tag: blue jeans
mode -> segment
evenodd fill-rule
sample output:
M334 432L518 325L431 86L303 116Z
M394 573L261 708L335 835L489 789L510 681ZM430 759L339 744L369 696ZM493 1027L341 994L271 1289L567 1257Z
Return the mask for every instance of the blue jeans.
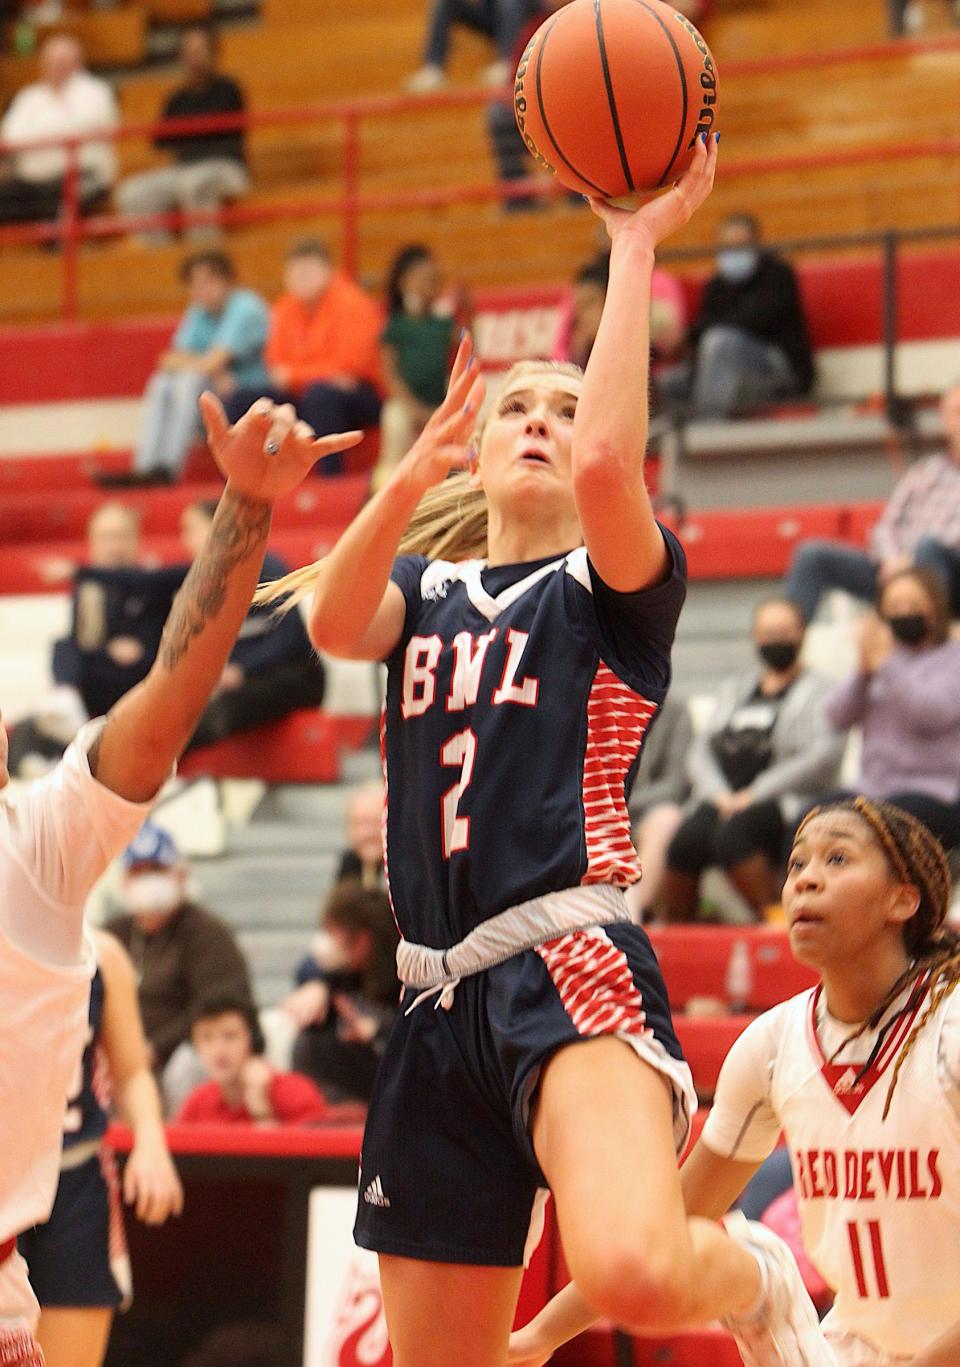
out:
M915 566L932 571L943 583L949 598L951 617L960 618L960 550L947 546L932 537L928 536L921 539L916 548L914 555Z
M225 406L229 420L234 423L259 398L266 397L279 404L290 403L295 407L298 417L310 425L318 437L361 428L375 427L379 421L381 400L373 386L364 381L358 381L352 389L347 390L322 382L316 382L307 386L299 396L280 389L240 389L231 396ZM340 474L343 470L342 454L336 453L324 458L317 466L315 472L322 475Z
M753 410L797 391L796 377L785 353L777 346L761 341L739 327L718 324L707 329L700 338L697 348L692 394L694 413L704 417L723 417Z
M430 19L424 54L424 64L443 67L449 47L449 31L452 25L459 23L487 35L494 40L498 60L511 61L520 30L535 7L531 0L436 0Z
M831 589L842 589L856 598L872 601L877 593L877 565L863 552L831 541L811 540L800 544L793 554L785 585L785 596L799 606L807 621L813 620L822 593Z
M209 385L208 378L194 371L161 371L152 374L145 390L140 432L133 459L133 470L139 474L162 470L175 477L180 474L190 450L202 431L198 405L200 395Z

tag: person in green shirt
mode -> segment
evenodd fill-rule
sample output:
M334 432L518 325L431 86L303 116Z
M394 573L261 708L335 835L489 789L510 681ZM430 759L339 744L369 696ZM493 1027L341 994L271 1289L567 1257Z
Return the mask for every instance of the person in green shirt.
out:
M375 491L412 444L444 396L456 323L452 315L439 312L438 302L442 286L440 273L432 253L423 245L410 245L400 250L391 267L386 288L388 320L381 341L387 397L381 412L381 451L372 482Z

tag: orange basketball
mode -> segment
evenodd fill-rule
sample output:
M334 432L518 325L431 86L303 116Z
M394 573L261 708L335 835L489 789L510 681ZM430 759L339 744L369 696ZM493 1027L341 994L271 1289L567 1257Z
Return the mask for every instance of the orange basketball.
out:
M612 199L671 185L689 164L697 137L716 129L718 86L715 62L701 35L685 17L660 0L574 0L540 25L519 63L515 83L515 110L519 129L531 154L571 190Z

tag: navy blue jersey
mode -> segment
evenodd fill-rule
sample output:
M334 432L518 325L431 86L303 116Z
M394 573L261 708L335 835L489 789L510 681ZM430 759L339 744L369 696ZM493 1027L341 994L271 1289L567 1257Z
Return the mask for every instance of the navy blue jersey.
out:
M105 1106L107 1090L105 1065L100 1046L104 999L104 986L101 972L98 966L91 982L89 1014L89 1026L85 1048L68 1097L64 1122L63 1145L67 1148L101 1138L107 1129L108 1117Z
M616 593L600 580L583 548L545 561L490 568L478 560L457 565L410 555L396 560L392 575L407 601L403 634L389 661L383 744L388 800L386 846L388 883L400 931L408 940L442 949L459 941L478 923L528 898L585 883L631 884L640 875L626 805L647 727L667 692L670 651L685 592L685 561L679 542L664 530L672 567L664 583L634 594Z

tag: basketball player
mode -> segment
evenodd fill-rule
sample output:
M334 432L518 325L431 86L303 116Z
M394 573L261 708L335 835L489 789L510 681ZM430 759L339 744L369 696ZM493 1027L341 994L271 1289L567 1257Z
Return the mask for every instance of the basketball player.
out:
M736 1199L783 1132L790 1152L806 1251L837 1297L822 1327L835 1367L955 1367L960 1360L960 992L960 934L944 925L950 897L949 873L940 846L924 825L896 807L856 798L814 809L796 835L783 896L794 955L820 972L822 983L758 1017L735 1043L723 1066L703 1135L681 1172L688 1211L718 1219ZM584 1299L571 1285L512 1340L509 1362L535 1367L594 1318Z
M388 795L386 841L388 882L402 934L397 967L407 990L375 1084L363 1146L357 1241L379 1252L384 1302L396 1367L495 1367L504 1362L538 1185L554 1190L567 1258L598 1309L621 1323L654 1329L741 1312L769 1345L792 1343L797 1361L811 1325L782 1318L800 1277L777 1241L736 1243L715 1225L685 1219L676 1162L695 1102L649 941L629 920L622 889L639 876L625 801L647 726L667 690L672 635L685 591L682 550L656 523L644 484L649 338L650 284L656 243L686 222L712 186L717 148L703 144L680 184L633 214L597 204L612 236L610 288L588 370L533 362L512 371L475 446L476 473L444 478L465 465L482 393L465 338L443 407L323 563L294 577L293 587L312 584L311 629L315 643L339 655L388 661L384 741ZM395 554L421 497L438 485L420 520L433 557ZM463 563L471 540L484 557Z
M300 483L318 456L356 443L359 433L312 443L310 430L296 421L294 410L262 401L230 429L218 402L207 394L201 403L209 441L227 481L208 540L174 603L156 663L146 679L114 706L108 717L85 725L55 771L0 804L0 1329L0 1361L7 1367L34 1367L43 1360L33 1335L37 1306L14 1242L17 1234L48 1218L57 1186L64 1104L86 1035L93 956L83 928L82 909L90 887L143 823L150 803L189 738L221 672L250 603L262 563L274 501ZM5 732L0 724L0 788L7 784Z
M87 1042L67 1100L59 1186L49 1221L19 1236L17 1249L27 1262L31 1284L42 1308L37 1336L47 1367L101 1367L115 1309L130 1302L132 1291L116 1165L111 1151L104 1144L111 1096L121 1119L130 1125L134 1140L124 1172L123 1196L145 1223L157 1226L182 1209L183 1192L166 1146L160 1097L150 1066L138 1003L136 976L128 955L115 936L100 930L93 932L97 964L90 990Z

